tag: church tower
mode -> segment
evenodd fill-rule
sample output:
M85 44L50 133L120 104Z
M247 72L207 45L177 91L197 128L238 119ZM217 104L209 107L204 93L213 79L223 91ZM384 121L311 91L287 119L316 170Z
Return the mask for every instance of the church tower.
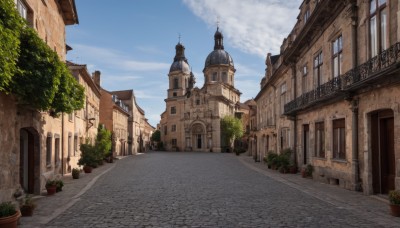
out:
M184 52L185 48L180 42L175 46L176 54L174 58L174 62L172 64L168 75L169 77L169 81L168 98L171 98L180 96L184 96L188 90L189 86L189 82L191 75L191 70Z
M234 78L235 70L232 58L224 49L223 36L218 27L214 35L214 48L209 54L206 59L203 72L205 77L204 84L201 88L195 87L195 79L184 53L185 47L179 42L176 46L176 54L168 75L169 81L168 95L165 100L166 104L166 110L161 115L160 127L161 133L161 139L166 150L177 151L188 151L217 152L226 151L227 148L221 134L220 123L222 118L228 115L232 116L235 115L238 102L240 102L240 91L234 87Z

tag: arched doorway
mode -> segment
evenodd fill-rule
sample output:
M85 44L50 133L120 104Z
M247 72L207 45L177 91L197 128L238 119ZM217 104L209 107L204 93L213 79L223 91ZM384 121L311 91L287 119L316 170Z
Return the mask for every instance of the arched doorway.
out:
M35 194L40 194L40 146L39 135L37 131L33 128L21 128L20 131L20 184L26 193Z
M376 194L388 194L389 191L395 189L395 178L396 174L394 146L394 116L392 110L381 110L370 113L371 129L371 133L370 137L371 142L372 162L372 178L373 192Z
M199 123L197 123L192 126L191 134L192 132L192 147L194 151L206 151L205 142L206 144L205 131L203 125Z

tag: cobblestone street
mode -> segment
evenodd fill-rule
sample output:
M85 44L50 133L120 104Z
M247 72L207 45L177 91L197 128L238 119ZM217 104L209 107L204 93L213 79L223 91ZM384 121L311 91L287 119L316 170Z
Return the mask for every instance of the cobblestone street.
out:
M130 156L117 162L114 168L100 177L92 187L77 199L76 203L48 223L43 227L400 227L400 219L389 216L388 204L363 194L340 189L339 187L322 184L291 174L282 175L276 172L262 169L260 164L251 163L251 158L244 155L237 157L231 154L151 152L137 156ZM309 183L309 187L303 188L286 177ZM341 193L361 203L356 205L339 197ZM316 191L322 191L331 197L322 195ZM31 227L23 221L23 227Z

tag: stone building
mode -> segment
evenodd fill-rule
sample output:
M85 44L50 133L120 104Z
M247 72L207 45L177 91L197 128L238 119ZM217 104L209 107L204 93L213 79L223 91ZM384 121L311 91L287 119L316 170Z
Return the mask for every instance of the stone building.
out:
M67 115L61 115L58 117L52 117L46 112L40 112L22 104L18 103L13 95L0 92L0 147L2 148L0 152L0 202L11 200L14 193L21 187L26 193L40 194L45 187L45 183L46 179L59 174L64 174L66 171L66 158L68 143L68 132L73 132L72 130L65 128L64 123L66 123ZM61 60L65 61L66 50L65 37L65 26L79 23L74 0L45 1L29 0L15 0L16 6L22 17L26 19L29 25L38 32L39 36L58 54Z
M97 129L100 119L99 114L101 93L98 85L100 85L100 72L96 70L93 74L93 77L91 77L86 65L75 64L70 62L67 62L69 68L73 75L80 84L84 86L85 90L85 101L84 108L68 115L68 124L74 125L69 127L69 129L74 129L74 131L68 133L68 139L67 143L68 147L67 152L68 161L67 166L67 172L70 172L72 168L76 168L78 167L77 163L80 157L80 144L88 141L93 144L95 142L97 134Z
M214 37L215 41L214 50L207 56L203 70L204 76L204 84L202 88L194 87L195 82L195 78L191 70L184 52L185 48L180 42L176 45L176 54L168 75L169 87L167 92L166 105L166 111L161 114L161 139L166 150L191 151L206 151L221 152L224 146L221 141L220 119L227 115L234 115L236 110L236 103L239 102L241 93L234 86L234 78L235 70L232 58L224 49L223 42L223 36L217 27Z
M129 108L114 92L110 92L102 88L101 87L100 112L100 123L105 125L105 128L112 132L112 152L113 156L123 156L128 155L128 120L130 116L129 112Z
M321 1L302 1L298 20L292 31L284 41L279 56L267 56L267 70L264 85L258 96L258 109L262 109L257 116L259 120L264 119L265 112L273 111L275 117L276 133L280 134L278 126L288 124L290 141L289 145L295 152L297 165L312 164L315 169L312 177L319 181L338 185L347 189L364 191L365 194L387 194L390 189L400 189L400 105L400 81L398 64L400 60L400 35L399 24L400 6L398 1L374 0L369 1L355 0L342 2L323 0ZM281 99L282 89L275 92L271 106L262 107L263 101L273 89L274 76L287 83L286 92L289 96L285 99ZM285 117L281 117L282 112L278 112L284 102L284 113ZM282 137L276 138L278 146L282 144Z
M149 131L153 132L148 126L147 120L145 117L145 113L143 109L137 104L135 95L133 90L125 90L121 91L114 91L110 93L117 96L128 108L130 115L128 119L128 134L129 132L128 141L128 154L138 154L136 153L147 151L145 144L149 144L148 138L149 140L148 133Z
M293 122L286 116L284 116L284 105L290 100L291 94L291 89L293 86L291 78L291 67L284 64L280 55L271 56L269 53L266 59L266 65L267 67L265 75L261 82L261 90L254 99L257 104L257 131L253 140L253 151L257 152L252 154L258 160L262 160L266 155L269 152L279 153L285 149L289 148L293 148L293 140L291 140L291 133L293 130Z

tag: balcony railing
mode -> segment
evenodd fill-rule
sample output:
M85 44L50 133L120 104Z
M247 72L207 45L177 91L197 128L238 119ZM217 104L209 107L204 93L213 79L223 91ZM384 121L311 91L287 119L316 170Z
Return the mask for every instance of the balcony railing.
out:
M380 72L384 71L392 66L399 61L400 57L400 42L393 45L368 61L353 69L349 71L342 76L343 80L343 89L349 89L355 85L374 77L380 73Z
M340 93L349 92L358 88L358 86L362 86L367 82L384 74L381 74L388 70L400 61L400 42L395 44L378 55L368 61L338 77L335 78L309 92L303 94L285 105L284 109L285 115L290 115L296 111L307 107L316 103L331 99Z
M313 104L316 102L331 98L333 96L341 91L341 81L340 77L335 77L335 78L325 83L313 90L303 94L297 98L291 101L285 105L284 110L285 114L287 114L299 109L305 108L307 106Z

